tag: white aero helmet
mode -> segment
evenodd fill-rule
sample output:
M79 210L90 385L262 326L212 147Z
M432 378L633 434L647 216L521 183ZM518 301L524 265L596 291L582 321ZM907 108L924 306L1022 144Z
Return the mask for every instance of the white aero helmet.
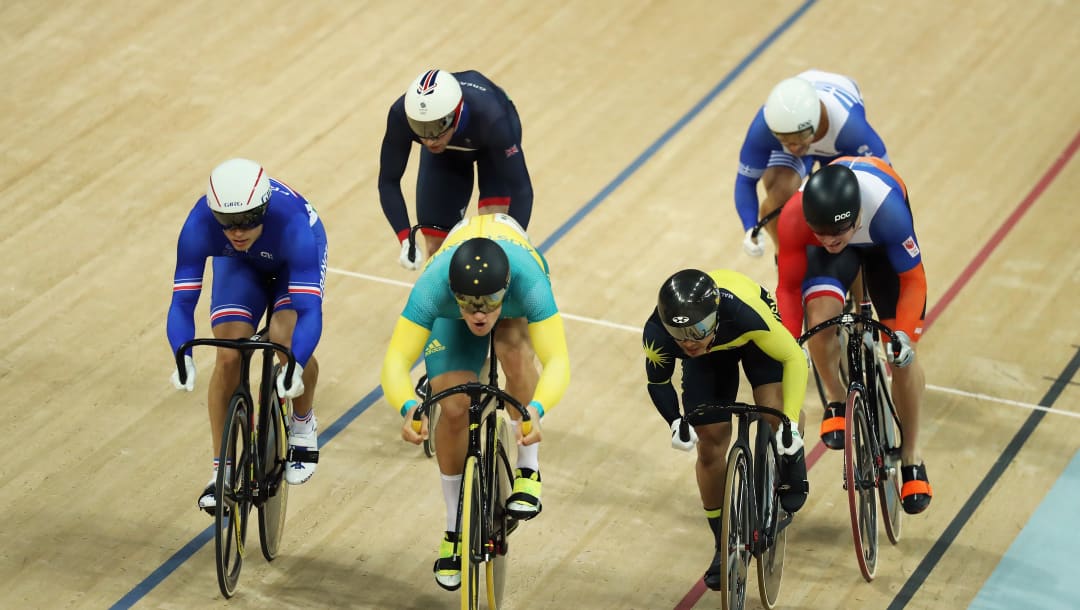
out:
M783 80L774 87L767 98L764 110L764 118L771 132L783 134L800 132L809 129L816 133L819 124L820 116L820 101L816 90L812 83L802 78L794 77Z
M423 73L416 78L405 93L405 110L410 127L418 137L430 139L436 138L455 125L460 114L463 99L460 84L451 72L434 69Z
M211 172L206 195L207 203L222 228L252 228L261 224L271 196L271 190L268 176L261 165L248 159L234 158L220 164Z

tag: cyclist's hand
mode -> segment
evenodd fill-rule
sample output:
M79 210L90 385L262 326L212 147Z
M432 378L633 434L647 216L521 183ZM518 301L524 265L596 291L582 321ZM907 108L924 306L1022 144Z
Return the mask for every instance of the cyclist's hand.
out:
M401 242L401 250L399 258L399 264L405 269L414 271L419 269L422 265L424 261L424 253L419 243L415 244L414 255L410 258L409 254L410 244L410 240L407 238Z
M192 356L185 355L184 360L186 376L186 382L181 384L179 376L179 370L174 368L171 377L171 382L177 390L185 390L189 392L194 391L196 371Z
M762 257L765 251L764 242L766 235L764 230L759 232L756 239L752 235L753 227L746 232L743 242L744 251L751 257Z
M900 344L899 355L894 355L893 346L891 342L886 344L886 353L887 357L891 363L901 368L909 366L915 358L915 352L909 337L904 331L896 331L895 334Z
M516 433L517 441L519 445L530 445L540 442L542 437L541 426L541 419L538 409L530 404L527 407L530 417L529 423L531 427L529 434L523 435L522 430L522 426L514 426Z
M287 366L281 369L277 378L277 390L279 398L289 399L293 399L302 395L305 389L302 377L303 370L299 363L296 363L291 381L291 385L287 388L285 387Z
M673 448L688 452L694 449L698 441L698 437L692 425L687 427L687 438L684 439L681 434L681 430L682 418L677 418L671 425L672 436L671 437L671 445Z
M798 453L804 446L804 442L797 427L793 425L791 429L791 441L790 445L784 445L783 438L783 426L778 427L776 433L776 444L779 455L792 456Z
M422 417L419 430L414 429L414 424L413 417L420 404L414 404L407 412L404 417L401 433L402 439L416 445L420 445L429 436L428 423L428 418L426 415Z

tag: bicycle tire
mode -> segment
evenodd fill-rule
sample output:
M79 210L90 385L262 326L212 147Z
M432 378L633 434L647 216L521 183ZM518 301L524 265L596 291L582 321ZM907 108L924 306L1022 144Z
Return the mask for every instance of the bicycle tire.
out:
M248 398L238 393L230 401L223 431L220 451L218 476L215 485L217 504L214 529L216 566L219 588L224 597L229 598L235 593L243 563L249 511L251 503L250 489L251 457L248 444L250 439Z
M768 610L774 608L778 599L782 580L786 550L786 529L779 529L781 507L779 501L779 459L772 430L766 420L758 419L754 458L758 514L758 524L763 536L764 542L756 560L759 594L762 605Z
M857 386L850 391L846 411L844 461L845 487L847 491L855 551L861 573L866 581L872 581L876 571L878 548L877 508L876 503L877 475L863 389Z
M461 530L459 536L459 552L461 556L461 587L460 606L461 610L476 610L479 606L479 563L481 539L481 497L479 463L475 457L469 456L466 461L462 482L461 513Z
M876 393L877 397L875 408L878 431L878 437L883 458L882 474L879 478L879 497L886 534L891 544L896 544L901 540L903 514L901 498L901 459L900 455L901 433L898 423L893 414L894 410L889 383L885 371L884 356L875 350Z
M723 610L740 610L745 606L746 589L751 553L750 548L753 533L751 519L754 501L751 494L749 477L750 457L746 446L734 445L729 453L725 483L725 507L721 529L721 544L726 546L726 551L722 556L721 598Z
M289 485L285 484L283 479L287 460L288 442L286 423L285 403L278 398L276 390L272 390L265 414L261 413L260 454L262 461L261 483L264 500L258 508L260 544L263 556L268 561L273 561L278 554L287 512Z
M517 521L510 517L506 509L506 503L513 487L513 476L510 466L508 451L510 447L510 432L506 418L496 413L494 442L491 449L492 463L488 471L492 479L490 487L492 491L492 523L489 530L492 536L494 555L486 565L487 599L489 610L496 610L502 602L508 571L507 553L509 533L516 529Z

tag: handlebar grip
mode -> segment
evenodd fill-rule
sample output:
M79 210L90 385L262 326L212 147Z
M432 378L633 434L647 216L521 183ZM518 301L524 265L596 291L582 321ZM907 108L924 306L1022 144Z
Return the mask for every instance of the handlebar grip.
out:
M685 418L680 420L679 432L678 433L680 441L685 442L689 442L691 437L690 436L690 427L688 423Z
M413 431L419 434L422 428L422 412L420 408L421 405L417 405L413 410L411 425Z
M792 443L792 425L790 421L786 421L782 426L782 442L785 447L790 447Z
M528 421L521 421L521 427L522 435L527 436L531 433L532 425L531 419Z

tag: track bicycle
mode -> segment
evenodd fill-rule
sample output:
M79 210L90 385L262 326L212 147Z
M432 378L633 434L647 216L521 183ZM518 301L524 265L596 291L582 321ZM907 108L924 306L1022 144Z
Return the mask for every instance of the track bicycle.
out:
M751 556L756 560L760 601L766 609L772 609L776 604L782 579L786 546L786 528L792 523L792 515L783 510L779 500L779 476L780 458L771 425L764 415L779 418L784 444L790 444L792 423L780 409L736 402L732 403L705 403L688 412L683 419L683 426L715 424L728 413L737 421L737 433L728 453L724 486L725 502L720 534L722 607L726 610L743 609L746 599L748 573ZM755 432L753 441L750 434L752 424Z
M271 561L277 556L285 522L289 486L282 481L287 462L296 459L317 463L318 450L289 450L287 426L290 403L278 396L275 381L280 367L275 361L275 352L280 352L288 358L286 379L291 380L296 361L288 347L263 339L268 335L268 325L249 339L196 338L181 345L175 354L181 382L187 380L183 357L193 346L211 346L238 350L241 356L240 382L230 399L221 439L215 494L217 501L214 517L215 556L219 588L226 598L232 597L236 590L246 550L245 546L250 508L257 507L261 551L266 560ZM251 358L257 352L262 352L261 375L256 410L250 386Z
M468 445L462 480L457 519L459 538L457 547L461 556L462 580L460 606L461 610L474 610L479 607L481 592L480 570L484 569L485 593L488 610L496 610L501 602L506 579L508 539L519 523L505 508L513 486L510 449L513 445L506 415L502 414L508 404L520 413L522 434L529 434L532 423L527 409L499 387L493 337L489 339L489 368L488 383L468 382L429 395L413 413L412 427L419 432L423 416L441 400L451 395L466 394L470 400L468 415Z
M900 456L902 431L890 391L888 370L880 335L885 334L898 351L899 343L893 331L873 317L871 301L863 298L858 313L848 312L825 321L807 330L798 340L801 346L813 335L834 327L839 328L841 336L846 338L847 388L844 440L844 486L847 491L855 551L863 578L869 582L875 577L878 555L877 504L879 500L886 533L891 543L895 544L900 540L902 522Z

